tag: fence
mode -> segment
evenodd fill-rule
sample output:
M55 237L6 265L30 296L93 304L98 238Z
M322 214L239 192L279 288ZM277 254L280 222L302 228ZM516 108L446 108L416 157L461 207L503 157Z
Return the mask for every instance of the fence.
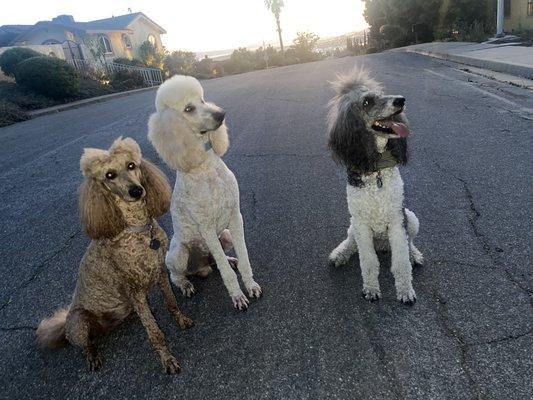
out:
M109 76L119 71L123 71L134 72L142 76L145 84L149 86L153 86L161 84L164 81L161 69L125 65L112 62L100 63L77 59L66 60L77 69L83 72L97 71L104 72Z

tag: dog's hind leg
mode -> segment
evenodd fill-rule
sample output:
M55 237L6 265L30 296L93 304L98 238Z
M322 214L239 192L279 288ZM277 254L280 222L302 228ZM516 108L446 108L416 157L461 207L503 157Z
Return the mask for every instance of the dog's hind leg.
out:
M238 270L241 275L242 279L248 293L251 298L258 298L262 295L262 290L258 283L255 282L253 278L253 274L249 259L245 238L243 220L242 216L239 210L236 210L233 217L231 218L229 226L231 232L233 233L234 239L233 243L236 255L239 260L237 267Z
M411 211L405 207L405 216L407 220L407 231L409 239L409 243L410 255L414 266L422 266L424 262L424 258L423 255L415 245L413 241L418 233L419 229L419 221L415 214Z
M330 263L335 265L337 267L346 264L351 257L358 251L357 244L355 240L354 225L354 220L352 216L350 228L348 228L347 235L346 239L342 242L330 253L329 258Z
M165 259L166 266L170 272L170 277L173 283L180 288L183 294L187 297L191 297L195 291L193 284L187 279L186 275L189 257L189 249L174 236L171 241Z
M219 240L225 253L232 250L234 247L233 243L233 239L229 230L225 228L219 236ZM228 261L234 270L238 267L238 259L233 257L227 256Z
M89 366L89 370L93 372L99 369L102 363L94 338L97 331L101 330L94 316L90 313L83 310L72 310L67 317L65 328L66 338L71 344L83 348L85 356Z

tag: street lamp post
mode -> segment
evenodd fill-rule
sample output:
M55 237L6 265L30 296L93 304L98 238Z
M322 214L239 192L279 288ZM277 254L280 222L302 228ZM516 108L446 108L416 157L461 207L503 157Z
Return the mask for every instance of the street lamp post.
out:
M504 0L497 0L497 28L496 37L503 37L504 35L503 29L504 13Z

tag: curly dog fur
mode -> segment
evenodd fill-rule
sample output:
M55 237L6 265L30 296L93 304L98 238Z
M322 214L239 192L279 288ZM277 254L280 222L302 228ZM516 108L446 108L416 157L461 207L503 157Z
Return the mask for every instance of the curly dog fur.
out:
M195 78L184 76L175 76L160 85L156 97L156 111L149 119L149 139L159 154L168 165L178 171L171 206L174 233L166 259L166 264L171 274L171 279L182 291L184 295L191 296L195 289L186 276L192 272L190 266L192 259L200 260L212 256L217 265L234 306L239 309L247 309L249 301L240 288L237 277L224 252L233 243L238 260L237 267L250 297L260 297L262 288L254 281L246 246L242 216L240 212L238 183L221 158L230 146L224 121L225 113L220 107L205 101L202 86ZM208 274L210 270L200 267L199 271Z
M101 366L101 360L97 350L97 340L109 329L117 325L132 313L137 314L146 330L150 342L160 358L166 373L179 373L181 366L168 350L164 337L151 312L146 297L149 290L156 282L160 286L168 309L182 329L192 326L193 322L182 313L172 292L163 259L168 247L168 238L155 219L169 210L171 190L165 175L150 162L142 158L140 149L135 140L119 138L106 150L86 148L81 158L80 165L85 179L79 191L79 207L82 226L92 240L81 262L75 291L69 307L58 311L51 317L42 321L37 330L38 341L41 346L56 347L66 342L83 348L90 370L96 370Z
M379 299L381 295L378 278L379 264L375 249L391 249L391 269L394 276L398 301L411 305L417 300L412 284L412 270L411 259L416 265L423 262L422 255L412 242L419 230L419 222L414 213L404 207L403 182L397 166L407 163L407 139L409 128L404 113L405 97L385 95L381 86L364 71L356 69L347 75L339 77L333 84L336 94L329 104L328 133L328 143L334 159L346 167L348 176L347 193L348 206L351 216L351 222L346 239L330 253L330 261L337 266L346 263L352 255L359 251L359 258L363 281L363 296L370 301Z

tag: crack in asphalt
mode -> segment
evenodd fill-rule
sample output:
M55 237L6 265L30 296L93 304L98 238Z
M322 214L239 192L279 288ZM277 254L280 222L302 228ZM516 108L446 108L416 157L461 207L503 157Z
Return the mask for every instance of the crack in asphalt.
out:
M396 371L394 361L389 359L383 344L381 333L376 326L374 319L373 314L369 313L365 313L365 322L363 327L367 334L371 347L380 363L383 365L385 374L387 375L389 383L391 381L390 388L393 393L396 400L406 399L405 390L402 385L402 383Z
M469 343L453 322L446 304L446 300L441 297L435 289L429 289L424 283L423 286L426 290L434 299L437 306L435 310L439 321L449 337L455 341L460 351L460 365L471 388L476 399L481 400L485 399L485 394L469 364L470 351L473 346L498 343L506 341L518 339L532 333L533 329L521 334L511 335L485 341ZM532 300L531 295L532 291L520 284L501 262L496 254L497 250L491 246L483 233L482 233L478 222L482 215L475 203L473 194L466 180L449 171L445 170L437 161L433 161L439 171L451 176L462 184L465 195L468 202L471 213L468 219L473 233L475 237L482 246L483 250L497 267L504 272L503 276L515 286L519 289L527 294L531 302Z
M31 276L28 279L6 296L6 299L0 308L0 312L4 312L7 307L13 303L13 297L16 297L20 292L31 284L42 272L49 263L56 257L68 248L71 242L83 232L80 231L76 231L68 237L68 239L61 245L59 249L46 258L40 263L29 268L35 268L35 270Z
M462 178L450 171L446 170L435 160L434 163L440 171L451 176L462 184L465 195L468 201L471 212L471 216L469 218L469 222L475 237L482 246L484 251L495 265L505 272L505 276L510 282L529 296L530 302L533 306L533 290L525 286L517 280L514 276L505 266L501 261L497 254L498 252L495 247L491 246L484 233L482 232L478 222L482 215L476 206L472 192L466 180Z
M470 346L475 346L491 344L504 342L514 340L516 340L529 335L533 333L533 328L525 332L519 334L513 335L509 335L499 338L478 342L474 342L467 344Z
M473 342L469 342L465 341L468 346L473 346L489 344L497 343L510 340L518 339L533 333L533 327L525 332L514 335L509 335L483 341ZM472 268L484 269L486 267L477 264L454 260L448 260L427 258L427 261L432 264L454 264L467 267Z
M428 292L432 295L437 305L436 311L442 326L450 338L456 341L460 351L460 365L471 388L474 394L476 399L480 400L484 399L483 392L469 365L469 356L470 346L453 322L450 316L446 304L446 300L441 298L435 290L429 290Z
M21 325L21 326L4 327L0 327L0 332L8 332L24 330L30 330L35 331L37 328L38 327Z

